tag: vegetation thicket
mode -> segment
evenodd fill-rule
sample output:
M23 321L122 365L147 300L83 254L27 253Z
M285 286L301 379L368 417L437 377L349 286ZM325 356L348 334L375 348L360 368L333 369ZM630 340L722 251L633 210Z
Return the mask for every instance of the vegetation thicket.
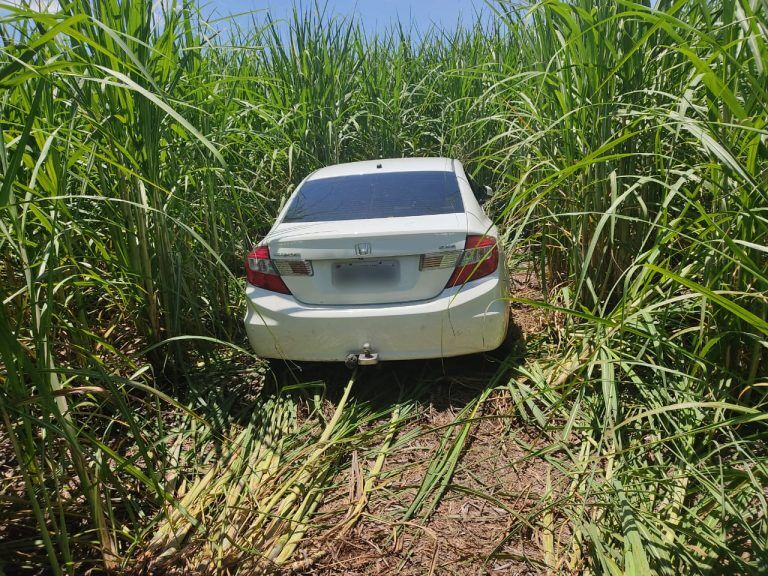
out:
M172 561L179 555L202 571L266 570L291 563L335 474L364 456L369 460L359 498L332 533L346 533L359 517L405 421L415 413L414 396L378 409L349 397L351 382L331 415L324 408L323 382L253 388L266 368L254 360L238 367L238 384L194 375L243 357L242 256L267 229L290 188L319 165L377 157L439 155L460 158L475 177L497 190L490 208L502 226L509 257L535 268L543 298L522 303L542 309L553 319L546 333L530 340L524 364L508 363L480 396L457 414L402 520L427 519L448 487L478 407L499 386L515 399L509 425L537 427L551 445L536 451L565 480L544 508L514 525L509 537L534 524L550 536L543 572L765 574L768 570L766 407L768 384L768 5L764 0L544 1L524 6L499 3L473 25L413 32L406 23L372 36L357 21L332 18L319 9L295 13L288 23L254 19L211 20L195 3L105 0L72 0L47 13L8 3L0 11L0 358L2 442L15 471L0 491L7 542L0 546L49 563L51 573L81 573L92 565L115 571ZM567 546L553 556L552 515L567 518Z

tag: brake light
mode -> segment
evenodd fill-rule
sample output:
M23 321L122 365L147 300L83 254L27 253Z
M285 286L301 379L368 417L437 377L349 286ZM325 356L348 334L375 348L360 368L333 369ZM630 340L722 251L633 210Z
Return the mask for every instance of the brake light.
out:
M471 235L466 238L464 251L459 258L453 273L447 284L446 288L455 286L490 275L498 268L499 254L496 239L489 236Z
M246 272L247 280L251 285L275 292L286 294L291 294L270 257L268 246L259 246L248 254L246 260Z

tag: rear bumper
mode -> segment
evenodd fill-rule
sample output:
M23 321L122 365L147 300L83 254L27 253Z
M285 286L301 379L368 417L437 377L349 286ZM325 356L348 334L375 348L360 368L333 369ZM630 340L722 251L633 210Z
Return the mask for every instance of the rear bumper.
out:
M378 305L326 306L307 305L297 301L294 297L267 291L250 285L246 288L247 306L245 324L249 340L255 352L261 357L303 361L343 361L349 353L359 353L367 342L382 360L403 360L447 357L488 351L497 348L506 336L508 321L508 287L505 274L497 274L446 290L434 299L412 303Z

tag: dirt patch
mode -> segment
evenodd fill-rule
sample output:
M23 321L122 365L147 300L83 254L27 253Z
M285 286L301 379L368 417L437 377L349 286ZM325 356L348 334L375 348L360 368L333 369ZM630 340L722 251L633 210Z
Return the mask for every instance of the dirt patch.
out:
M543 458L532 458L530 448L542 444L536 435L516 426L510 427L508 394L502 390L487 399L474 423L458 465L445 493L433 514L427 518L418 516L403 524L402 519L429 467L430 459L438 448L444 427L456 420L457 406L446 405L439 409L431 402L426 403L419 417L400 430L399 436L410 438L396 446L387 457L381 480L371 495L366 513L356 527L342 538L337 538L333 528L350 507L348 471L337 477L338 490L327 498L317 517L329 530L317 529L299 552L295 566L302 566L301 573L318 574L467 574L538 574L546 572L546 561L541 532L535 526L536 516L547 508L548 493L557 492L560 478L551 465ZM443 390L440 395L443 399L449 391Z
M535 275L530 271L523 270L510 275L510 281L511 295L513 299L510 306L512 320L520 329L523 336L527 338L532 335L541 333L553 322L552 314L546 310L517 300L519 299L537 302L542 300L541 286Z

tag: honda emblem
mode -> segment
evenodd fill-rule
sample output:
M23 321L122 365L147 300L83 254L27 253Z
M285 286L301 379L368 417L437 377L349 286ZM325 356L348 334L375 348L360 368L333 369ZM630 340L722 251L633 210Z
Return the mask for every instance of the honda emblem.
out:
M360 256L365 256L371 254L371 247L370 243L360 243L355 245L355 250L356 254Z

